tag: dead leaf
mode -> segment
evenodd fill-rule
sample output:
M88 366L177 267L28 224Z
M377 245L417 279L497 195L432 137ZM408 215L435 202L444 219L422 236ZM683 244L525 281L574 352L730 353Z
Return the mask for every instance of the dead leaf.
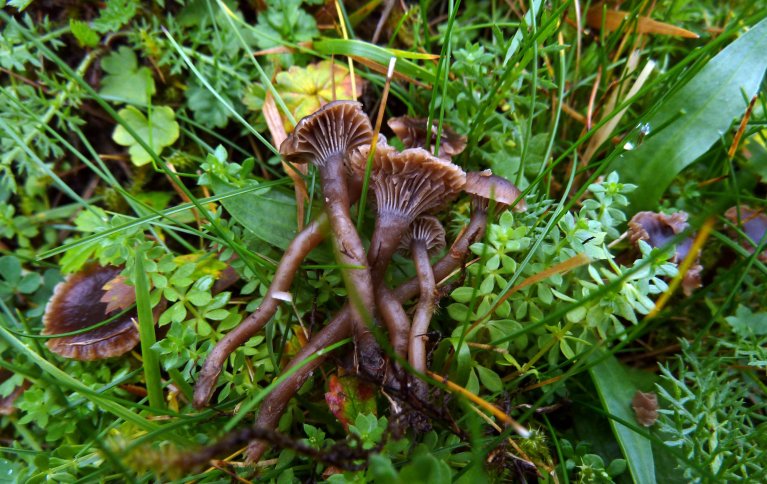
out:
M114 311L121 311L127 309L135 303L136 299L135 291L134 287L130 286L125 283L125 279L121 274L106 283L102 288L105 292L99 301L107 304L106 313L110 313Z
M699 38L699 35L685 29L644 16L640 16L635 20L637 21L635 31L641 34L666 35L675 36L685 38ZM609 32L617 30L622 23L632 14L632 13L618 10L608 10L604 12L604 29ZM603 12L603 4L599 3L591 7L586 14L586 24L593 29L601 29L603 26L602 16Z
M328 392L325 393L325 398L331 412L339 421L347 431L349 424L354 422L358 414L376 414L375 387L351 375L345 376L340 376L332 375L328 382Z
M642 425L646 427L652 426L658 419L658 404L657 395L652 392L646 392L637 391L632 401L632 407L635 412L637 421Z

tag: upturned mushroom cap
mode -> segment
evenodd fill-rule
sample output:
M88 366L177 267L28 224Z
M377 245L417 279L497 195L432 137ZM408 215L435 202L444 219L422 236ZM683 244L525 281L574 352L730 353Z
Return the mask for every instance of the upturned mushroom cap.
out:
M373 131L369 119L362 110L362 105L355 101L335 101L327 104L312 114L301 119L297 124L294 130L283 142L280 147L280 152L286 161L294 163L305 163L310 162L320 167L324 166L327 160L336 156L342 156L354 149L363 145L371 143Z
M426 147L427 136L431 137L429 146L435 146L438 127L437 122L432 122L431 129L427 129L427 119L421 118L414 118L407 116L402 116L389 119L387 123L394 133L403 143L406 148L422 148ZM466 143L466 137L458 134L446 125L443 125L440 138L439 151L440 158L450 158L459 154L465 149Z
M636 213L628 223L628 238L635 246L640 239L645 241L652 247L661 247L668 244L676 235L686 230L690 226L687 222L688 214L680 211L669 215L648 211L643 211ZM703 266L697 261L691 266L684 276L682 282L683 292L688 296L696 289L702 286L702 274ZM688 237L676 245L674 254L671 261L677 264L681 263L688 255L692 247L693 237Z
M45 309L43 335L53 335L75 331L103 321L131 305L135 302L135 292L123 282L120 276L121 268L113 266L92 266L84 271L70 275L66 280L56 286L53 296ZM139 341L139 333L134 321L137 312L133 310L107 325L80 334L47 340L47 346L52 352L64 357L87 361L119 356L133 349Z
M379 215L391 214L413 219L419 215L440 207L458 194L465 185L466 175L460 167L448 161L435 157L421 148L413 148L399 152L388 146L378 146L373 158L370 181L375 197L375 205ZM364 172L369 147L362 147L352 158L358 161L353 165L353 169Z
M750 207L742 204L740 207L734 206L729 208L725 213L726 218L735 225L738 225L738 210L740 213L740 220L742 229L752 242L758 244L767 230L767 216L762 210L755 210ZM742 245L749 252L753 253L754 247L751 243L744 241ZM767 249L757 257L763 262L767 262Z
M406 254L410 254L412 241L420 241L424 242L428 253L432 255L444 249L446 245L445 236L445 231L442 225L436 217L428 215L418 217L401 238L399 246L399 250Z
M516 202L516 204L513 209L516 212L523 212L527 210L527 205L524 199L521 197L522 193L520 189L504 178L492 174L490 169L478 172L469 172L466 176L466 184L464 191L472 195L475 201L475 207L482 209L486 209L491 199L495 201L497 211L502 211Z

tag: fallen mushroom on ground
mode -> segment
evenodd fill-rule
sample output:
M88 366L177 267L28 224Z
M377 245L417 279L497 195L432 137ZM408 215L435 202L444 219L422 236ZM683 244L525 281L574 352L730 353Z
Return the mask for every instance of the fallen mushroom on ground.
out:
M447 158L438 158L422 148L409 148L400 152L379 138L372 160L369 192L375 224L366 256L362 243L364 239L349 218L350 205L359 197L373 138L370 124L359 103L348 101L336 101L301 120L294 131L282 144L280 151L286 160L293 163L310 161L316 165L320 175L325 212L298 234L286 251L261 306L220 341L208 356L195 388L195 406L206 406L216 389L217 378L227 357L263 327L274 314L280 302L275 294L289 291L294 274L306 255L322 241L330 226L337 261L344 269L349 301L323 328L313 335L282 371L291 373L267 395L261 405L253 428L266 435L274 431L287 404L311 374L328 356L319 350L351 336L355 345L353 371L391 392L400 401L417 400L428 406L428 388L422 380L404 378L400 362L409 362L417 372L427 372L427 342L424 338L437 302L437 282L451 276L465 261L471 244L484 236L490 205L496 214L510 207L520 212L527 208L520 192L513 184L487 171L467 174L448 159L462 152L465 141L447 128L443 132L449 142L441 143ZM463 190L472 197L472 213L468 223L442 258L431 266L429 258L445 248L444 231L434 213L445 206ZM404 241L416 260L417 276L396 287L389 287L386 276L394 254ZM255 439L248 447L247 460L257 462L270 445L268 441ZM429 143L413 138L427 133L416 129L409 131L407 145L422 146ZM412 322L402 305L420 294ZM373 339L374 330L380 333L388 332L388 341ZM231 437L213 447L223 453ZM183 463L195 463L195 459L186 454ZM209 448L201 450L200 457L212 454ZM393 404L393 413L399 411L399 404Z

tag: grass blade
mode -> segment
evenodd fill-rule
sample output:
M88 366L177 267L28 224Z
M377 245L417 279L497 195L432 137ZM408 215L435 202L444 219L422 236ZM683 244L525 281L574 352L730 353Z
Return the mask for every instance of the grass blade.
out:
M139 248L135 260L135 282L138 322L145 379L150 406L159 409L164 408L164 402L160 372L159 357L152 347L156 341L154 326L154 318L151 305L147 276L144 270L144 255Z

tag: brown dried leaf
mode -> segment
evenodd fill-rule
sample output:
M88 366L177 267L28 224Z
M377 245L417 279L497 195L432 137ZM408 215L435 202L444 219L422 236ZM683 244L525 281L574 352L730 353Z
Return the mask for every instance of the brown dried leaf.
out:
M697 34L688 30L644 16L637 17L636 29L636 33L644 34L665 35L675 36L685 38L700 38ZM604 12L604 29L609 32L617 30L620 26L632 13L616 10L608 10ZM601 29L603 25L602 17L603 11L603 4L599 3L591 7L586 14L586 24L593 29Z
M658 419L658 404L657 395L652 392L646 392L637 391L632 401L632 407L635 412L637 421L643 426L648 427L652 426Z

